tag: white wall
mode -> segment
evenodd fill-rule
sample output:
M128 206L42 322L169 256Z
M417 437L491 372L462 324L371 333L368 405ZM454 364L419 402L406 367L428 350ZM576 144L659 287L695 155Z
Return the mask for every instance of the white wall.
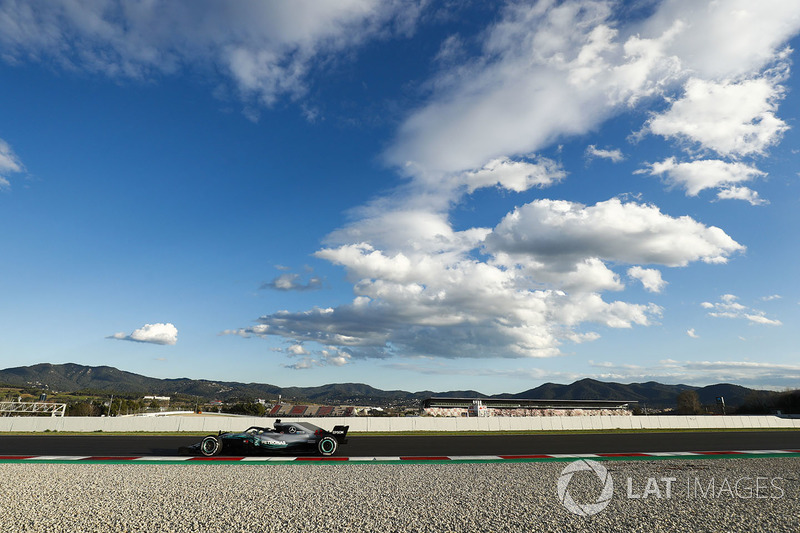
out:
M604 416L556 417L498 417L476 418L392 417L307 418L297 419L281 418L285 421L306 421L329 430L335 425L350 425L350 432L408 431L582 430L601 429L772 428L800 428L800 419L789 419L772 416ZM65 432L194 432L241 431L250 426L272 426L273 418L206 416L165 416L154 417L0 417L0 432L42 432L46 430Z

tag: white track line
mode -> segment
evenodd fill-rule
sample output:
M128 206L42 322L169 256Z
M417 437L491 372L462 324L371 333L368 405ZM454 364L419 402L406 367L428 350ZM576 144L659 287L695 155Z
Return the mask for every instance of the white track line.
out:
M76 460L74 461L86 459L91 456L60 456L52 455L50 456L38 456L30 457L29 460L49 461L64 460Z
M137 462L188 462L196 464L231 463L239 462L254 463L289 463L293 462L325 464L355 462L353 463L392 462L400 463L409 462L464 461L505 461L553 459L618 459L650 457L658 458L681 457L695 457L699 458L722 457L734 458L747 455L795 455L800 453L796 450L732 450L730 451L671 452L632 452L592 454L516 454L490 455L465 455L433 457L423 456L384 456L330 457L256 456L228 458L221 456L210 458L199 456L151 456L129 457L99 456L69 456L53 455L31 456L3 456L3 461L77 461L87 460L93 462L92 457L103 457L96 461Z

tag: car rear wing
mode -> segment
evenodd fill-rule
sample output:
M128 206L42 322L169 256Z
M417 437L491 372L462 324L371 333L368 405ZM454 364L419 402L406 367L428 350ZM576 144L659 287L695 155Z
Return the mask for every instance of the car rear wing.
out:
M331 433L336 439L339 444L345 444L347 441L346 436L350 426L336 425L331 432Z

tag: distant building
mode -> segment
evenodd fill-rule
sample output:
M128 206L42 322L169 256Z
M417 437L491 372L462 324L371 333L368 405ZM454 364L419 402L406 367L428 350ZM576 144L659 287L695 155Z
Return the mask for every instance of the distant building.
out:
M172 398L168 396L155 396L149 395L151 396L144 396L143 399L146 400L153 400L158 401L169 402Z
M632 415L630 406L638 401L599 400L559 400L537 399L459 398L431 397L422 401L421 414L427 416L461 417L476 416L571 416L594 415Z

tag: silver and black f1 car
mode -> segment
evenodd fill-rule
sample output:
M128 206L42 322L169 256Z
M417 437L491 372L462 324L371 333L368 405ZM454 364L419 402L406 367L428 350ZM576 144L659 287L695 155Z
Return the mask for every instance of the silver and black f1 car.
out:
M336 426L330 432L306 422L282 423L279 419L274 422L274 428L266 428L253 426L242 432L221 432L217 435L209 435L200 442L191 446L180 448L180 452L186 454L201 454L205 456L215 456L221 453L229 453L247 455L263 453L317 453L324 456L333 455L340 444L345 444L349 426Z

